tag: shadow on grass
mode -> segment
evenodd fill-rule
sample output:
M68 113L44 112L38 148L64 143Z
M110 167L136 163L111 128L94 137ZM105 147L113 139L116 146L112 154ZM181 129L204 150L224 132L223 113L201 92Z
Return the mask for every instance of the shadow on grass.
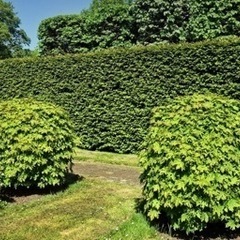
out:
M162 213L159 218L159 219L151 222L147 220L151 226L155 227L159 232L159 233L163 233L167 234L174 239L183 240L239 240L240 238L240 229L233 231L226 229L225 225L221 222L208 224L206 229L200 232L196 232L192 234L187 235L187 234L181 231L175 231L171 229L171 225L168 218L166 214ZM139 198L135 200L136 206L135 204L136 210L137 212L141 213L146 217L144 218L148 219L144 213L144 199L140 198Z
M59 186L48 186L42 189L38 187L28 187L30 188L24 187L18 187L17 189L13 188L2 188L0 194L0 201L3 201L8 203L12 203L17 202L19 198L20 199L24 202L24 198L27 199L27 198L31 199L31 196L38 196L40 197L45 195L54 194L65 191L69 186L75 183L84 179L84 177L72 173L68 173L67 177L66 175L65 183Z

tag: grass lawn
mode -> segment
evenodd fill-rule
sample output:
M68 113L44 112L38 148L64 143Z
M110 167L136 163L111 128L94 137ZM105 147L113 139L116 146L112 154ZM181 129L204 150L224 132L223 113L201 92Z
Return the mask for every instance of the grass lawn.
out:
M69 186L67 190L44 196L26 203L14 204L10 203L0 210L0 240L59 240L66 239L70 240L85 239L117 240L124 239L130 240L139 239L147 240L150 239L168 239L162 236L153 228L151 228L143 216L135 211L135 200L141 196L141 190L139 186L130 185L104 180L89 178L77 182ZM103 153L98 152L92 153L89 151L78 150L76 158L80 160L84 159L93 162L98 161L108 163L119 160L123 164L127 163L130 158L131 163L134 167L137 161L136 156L132 155L126 155Z
M137 155L131 154L122 154L103 152L95 151L91 151L79 149L77 149L76 148L74 157L75 161L79 161L98 162L112 164L122 165L131 166L138 166L138 159Z
M51 195L45 196L31 202L22 204L10 204L0 211L0 240L17 240L70 239L127 239L155 239L161 239L156 238L157 234L155 230L149 227L142 215L135 212L135 199L139 197L140 191L138 187L101 180L86 179L70 186L66 191Z
M30 201L17 203L9 203L0 210L0 240L82 240L86 239L93 240L161 240L175 240L181 238L175 238L159 232L149 225L141 213L137 213L135 209L136 205L136 200L141 197L141 189L139 185L120 183L112 181L108 179L91 178L87 178L70 185L66 190L51 194L41 196ZM118 164L134 166L137 166L137 157L134 155L127 155L99 152L93 152L81 150L77 150L76 155L76 161L82 160L90 162L114 163L119 160ZM206 239L204 238L195 238L194 236L184 239ZM206 238L209 239L230 239L218 237L216 238ZM240 238L230 238L234 240Z

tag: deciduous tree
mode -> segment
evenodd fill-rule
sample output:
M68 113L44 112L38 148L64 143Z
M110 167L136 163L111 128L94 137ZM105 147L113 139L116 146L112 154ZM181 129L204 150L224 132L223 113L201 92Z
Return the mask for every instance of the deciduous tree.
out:
M158 42L178 42L182 41L191 42L199 41L207 39L211 39L222 36L231 35L240 35L240 0L216 0L214 1L210 0L206 1L198 0L135 0L131 7L131 14L135 22L136 35L137 43L146 44Z
M14 11L13 5L10 3L3 0L0 0L0 59L2 59L14 56L18 52L24 48L24 45L28 45L30 43L30 39L29 38L23 29L20 28L20 24L21 22L19 18Z
M83 52L105 48L120 46L128 46L135 43L135 35L132 33L131 28L133 20L131 15L129 13L129 6L128 1L122 0L93 0L93 1L89 9L85 10L77 15L64 15L46 19L42 21L39 27L38 32L40 51L42 55L52 55L68 53L74 53Z

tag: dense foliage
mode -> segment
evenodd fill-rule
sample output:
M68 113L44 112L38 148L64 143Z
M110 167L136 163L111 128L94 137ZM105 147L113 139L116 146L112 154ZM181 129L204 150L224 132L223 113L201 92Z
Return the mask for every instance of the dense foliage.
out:
M190 3L189 14L189 18L188 23L185 30L186 34L186 40L189 42L194 41L198 41L208 39L212 39L220 36L235 35L240 36L240 14L239 16L240 8L240 0L223 0L225 1L219 0L212 1L192 0L188 0Z
M68 53L72 53L85 52L91 50L95 50L103 48L131 45L134 37L130 30L132 19L129 13L129 5L122 0L111 0L99 1L93 1L93 2L89 10L87 10L78 15L64 15L46 19L41 22L38 32L40 51L42 55L52 55Z
M17 99L0 102L0 187L37 186L41 188L48 186L60 185L64 182L72 160L72 152L75 145L75 136L67 114L61 109L51 104L44 103L30 99Z
M25 32L20 28L20 20L17 16L11 3L9 2L5 2L4 0L0 0L0 59L8 58L14 56L25 55L27 51L23 49L24 45L29 44L30 40L27 36Z
M130 13L133 17L134 21L134 27L136 30L136 38L138 43L146 44L158 42L177 42L186 40L186 36L185 30L189 17L189 0L177 0L173 1L165 0L135 0L133 4L130 9Z
M97 11L101 8L107 8L112 6L110 5L120 5L131 4L133 0L92 0L92 2L89 9L88 9L85 11L92 12Z
M19 59L0 61L0 98L5 99L12 97L24 97L31 96L38 99L50 101L64 107L71 115L77 134L83 138L81 147L94 150L104 150L120 152L136 152L146 133L148 128L151 109L156 106L161 104L165 99L207 90L235 98L240 100L240 42L238 38L229 38L216 41L192 44L139 47L129 49L109 50L92 53L55 57L24 59Z
M135 22L137 31L137 42L144 44L167 41L168 42L178 42L182 41L193 42L208 39L212 39L220 36L233 35L239 36L240 32L240 19L239 15L240 7L240 0L228 0L224 1L220 0L211 1L193 0L178 0L174 1L164 0L135 0L131 7L131 13Z
M151 121L151 127L143 145L140 162L143 169L141 177L144 184L143 189L144 201L144 209L147 215L151 220L158 219L160 214L166 214L173 228L182 230L188 233L204 229L208 223L220 222L224 222L227 228L235 229L240 227L240 194L239 190L240 186L240 174L239 170L240 158L240 101L236 100L232 100L214 95L195 95L175 99L167 104L155 109Z

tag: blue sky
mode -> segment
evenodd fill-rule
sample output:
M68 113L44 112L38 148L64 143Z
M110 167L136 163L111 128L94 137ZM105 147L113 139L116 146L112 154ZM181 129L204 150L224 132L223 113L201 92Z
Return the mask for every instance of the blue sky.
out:
M31 43L30 48L33 49L37 46L38 39L37 38L37 30L39 25L42 20L51 17L64 14L72 14L81 12L81 10L88 8L93 0L5 0L11 2L14 7L14 9L21 21L21 27L27 34L31 39Z

